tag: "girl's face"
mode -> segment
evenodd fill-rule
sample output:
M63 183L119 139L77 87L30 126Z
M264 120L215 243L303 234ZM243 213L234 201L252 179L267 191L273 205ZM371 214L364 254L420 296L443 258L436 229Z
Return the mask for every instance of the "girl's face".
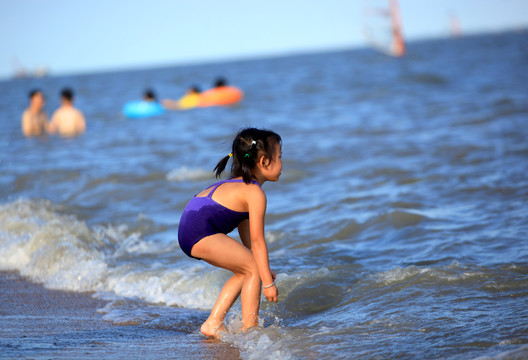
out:
M281 144L277 143L274 145L274 149L272 161L266 166L266 175L269 181L278 181L281 174L282 168L282 149Z

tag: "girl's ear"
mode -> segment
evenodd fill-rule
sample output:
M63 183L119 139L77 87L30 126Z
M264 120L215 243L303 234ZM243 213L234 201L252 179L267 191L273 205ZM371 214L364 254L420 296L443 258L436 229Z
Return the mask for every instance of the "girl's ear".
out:
M270 162L270 161L266 156L262 155L259 159L258 165L261 167L265 168L269 166Z

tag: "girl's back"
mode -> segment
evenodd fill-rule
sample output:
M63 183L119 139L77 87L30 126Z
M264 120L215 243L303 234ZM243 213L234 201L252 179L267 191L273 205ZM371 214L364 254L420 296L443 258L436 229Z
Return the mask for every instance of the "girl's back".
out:
M210 195L211 199L217 203L231 210L239 212L248 212L248 191L255 190L255 185L260 190L260 186L256 183L246 184L240 179L230 179L235 181L226 181L222 183L215 189L213 185L196 195L196 197L205 197Z

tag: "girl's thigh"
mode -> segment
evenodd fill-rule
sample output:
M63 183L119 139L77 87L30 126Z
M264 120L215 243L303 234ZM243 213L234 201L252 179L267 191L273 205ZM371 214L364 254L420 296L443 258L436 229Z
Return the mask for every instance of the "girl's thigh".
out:
M240 243L227 235L221 233L205 237L193 246L190 254L195 257L200 258L213 265L219 267L229 270L237 274L244 274L250 272L258 271L256 265L254 258L250 250Z

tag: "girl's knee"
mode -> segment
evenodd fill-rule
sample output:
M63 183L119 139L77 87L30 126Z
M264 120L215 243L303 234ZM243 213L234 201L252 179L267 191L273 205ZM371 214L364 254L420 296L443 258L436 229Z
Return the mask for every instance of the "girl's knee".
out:
M253 258L252 260L244 264L244 266L242 267L240 275L246 277L259 276L258 268L256 263Z

